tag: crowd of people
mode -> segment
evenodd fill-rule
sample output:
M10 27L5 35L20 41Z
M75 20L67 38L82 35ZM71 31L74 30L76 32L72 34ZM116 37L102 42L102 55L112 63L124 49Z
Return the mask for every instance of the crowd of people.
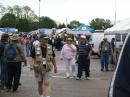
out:
M20 84L20 80L22 68L22 66L26 66L30 63L30 70L34 70L35 78L36 76L38 86L38 90L40 97L50 97L51 93L51 86L50 81L52 77L52 71L54 71L54 73L57 73L57 66L55 58L56 54L55 53L55 49L56 49L61 52L60 57L61 61L62 59L66 65L66 78L70 78L71 77L76 78L76 80L81 80L82 78L83 72L85 72L85 77L88 81L90 74L90 66L92 51L92 47L90 43L89 44L89 40L85 35L81 35L75 38L77 39L76 41L74 37L72 34L68 33L64 34L63 36L59 35L57 36L53 35L49 36L45 34L41 35L34 34L30 36L27 35L23 33L21 34L14 34L10 36L10 35L6 34L2 34L0 44L0 89L6 89L8 93L9 92L11 91L15 92L17 91ZM106 38L104 38L99 47L99 52L101 56L101 71L105 71L103 70L109 71L108 64L109 66L109 55L111 54L113 58L115 49L114 38L111 43L108 42ZM76 64L78 64L78 66L76 69ZM113 59L113 64L115 64Z

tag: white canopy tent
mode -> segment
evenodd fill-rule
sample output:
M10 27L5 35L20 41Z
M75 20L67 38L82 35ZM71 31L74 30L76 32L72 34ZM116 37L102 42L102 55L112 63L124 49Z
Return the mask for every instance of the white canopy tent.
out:
M113 27L109 28L104 31L104 34L109 35L120 33L121 34L125 34L129 32L130 32L130 18L123 20L119 22L115 25Z
M0 30L0 34L6 33L1 31Z
M90 35L92 35L92 33L88 31L72 31L72 34L77 34L75 35L79 34Z
M68 28L61 28L63 29L58 29L56 33L56 34L65 33L63 32L72 33L72 30Z

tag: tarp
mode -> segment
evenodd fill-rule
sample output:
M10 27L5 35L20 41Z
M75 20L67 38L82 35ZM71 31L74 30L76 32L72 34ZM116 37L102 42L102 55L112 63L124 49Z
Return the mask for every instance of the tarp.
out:
M51 29L42 28L38 29L35 31L32 32L36 32L40 34L41 35L45 34L49 35L52 34L52 29Z
M72 29L72 33L75 34L91 34L96 31L87 25L83 24L82 23L79 27Z
M113 27L109 28L104 31L104 34L115 34L120 33L124 34L130 32L130 18L123 20L119 22L115 25Z
M110 87L109 93L107 94L109 94L108 97L130 97L130 33L129 33L125 41L121 52L120 55L117 65L117 67L114 73Z
M10 34L12 34L18 31L19 30L15 28L11 28L7 27L8 28L0 28L0 31Z
M73 31L71 29L67 28L61 28L63 29L59 29L58 28L57 33L71 33Z

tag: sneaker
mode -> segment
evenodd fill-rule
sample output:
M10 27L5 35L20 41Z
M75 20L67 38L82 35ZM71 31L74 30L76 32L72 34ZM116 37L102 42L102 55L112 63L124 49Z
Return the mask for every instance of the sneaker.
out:
M71 77L68 77L70 76L66 77L68 79Z
M13 92L18 92L18 90L17 89L13 89Z
M102 73L104 70L105 69L101 69Z
M23 84L19 83L19 87L20 86Z
M108 69L106 69L106 72L110 70Z
M47 96L45 97L49 97L51 96Z
M89 80L89 78L87 77L84 79Z
M76 77L76 80L81 80L81 78L80 77Z
M76 78L76 76L73 76L73 78Z

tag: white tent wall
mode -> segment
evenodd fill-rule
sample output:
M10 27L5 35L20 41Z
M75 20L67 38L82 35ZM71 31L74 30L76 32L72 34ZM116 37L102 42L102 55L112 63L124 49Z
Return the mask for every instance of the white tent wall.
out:
M80 34L88 35L92 35L92 33L91 32L83 31L71 31L71 33L75 35Z

